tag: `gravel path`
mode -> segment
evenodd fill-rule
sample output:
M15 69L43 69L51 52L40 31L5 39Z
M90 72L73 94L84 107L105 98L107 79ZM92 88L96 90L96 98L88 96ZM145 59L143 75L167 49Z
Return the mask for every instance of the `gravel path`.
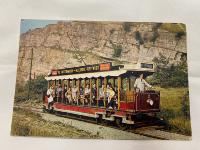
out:
M68 125L72 126L80 130L85 130L83 131L89 132L94 135L97 135L103 138L104 139L117 139L138 140L145 140L154 139L149 137L148 137L124 131L123 131L116 129L99 125L94 124L72 119L61 117L45 113L42 113L41 115L44 120L51 121L57 121L65 124Z

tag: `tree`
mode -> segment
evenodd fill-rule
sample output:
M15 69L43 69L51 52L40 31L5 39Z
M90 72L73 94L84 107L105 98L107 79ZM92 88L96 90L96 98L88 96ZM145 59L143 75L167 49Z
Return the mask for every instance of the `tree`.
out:
M162 87L187 87L188 85L188 77L187 66L187 62L185 58L183 58L176 64L170 64L170 61L166 57L161 54L160 53L160 57L156 58L153 59L154 62L156 67L156 71L151 80L150 79L151 84L157 84L161 86ZM186 56L181 56L184 57Z

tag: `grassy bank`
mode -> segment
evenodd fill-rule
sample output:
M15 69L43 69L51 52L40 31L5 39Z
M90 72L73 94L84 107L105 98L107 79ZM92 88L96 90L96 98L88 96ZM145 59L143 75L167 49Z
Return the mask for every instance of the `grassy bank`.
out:
M77 129L71 126L69 126L59 122L52 122L43 120L41 116L40 115L23 109L15 108L13 113L13 117L11 129L11 135L16 136L33 136L52 137L58 137L77 138L100 138L100 137L92 135L90 133L80 130Z
M183 134L190 135L191 135L191 130L189 104L189 98L190 97L186 96L184 105L183 103L183 96L187 93L188 89L189 88L164 88L156 87L156 90L159 90L161 94L160 103L161 111L159 114L159 116L163 118L168 122L170 130L176 132Z

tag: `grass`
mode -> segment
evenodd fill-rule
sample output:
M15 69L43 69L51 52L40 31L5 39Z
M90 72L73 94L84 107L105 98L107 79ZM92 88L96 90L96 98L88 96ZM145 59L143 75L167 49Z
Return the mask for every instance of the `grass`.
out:
M15 108L14 110L12 123L11 130L11 135L16 136L33 136L52 137L58 137L77 138L100 138L99 136L95 135L91 135L90 133L80 130L77 129L71 126L69 126L59 122L55 122L47 121L43 120L41 116L40 115L29 111L24 109L19 108Z
M161 117L168 122L169 126L169 128L171 131L187 135L191 135L190 113L189 102L189 97L187 97L185 102L187 103L183 104L183 96L187 93L188 89L189 88L164 88L156 87L156 90L159 90L161 94L160 102L161 112L159 113L159 117Z
M168 123L170 131L178 133L187 135L191 135L190 113L189 104L189 97L186 98L186 103L187 104L183 105L183 98L184 94L186 94L188 90L188 88L167 88L155 87L155 91L156 90L160 91L161 95L160 102L161 112L157 115L162 118ZM61 137L80 138L81 136L85 136L89 138L92 136L87 133L81 131L80 133L75 129L71 127L58 123L48 122L44 120L42 120L41 116L37 116L39 115L30 112L19 110L14 109L12 129L12 135L35 136L54 136ZM41 109L42 105L41 101L35 101L26 101L21 103L17 103L17 105L31 107L37 107ZM61 132L62 130L67 132Z
M164 29L170 32L174 33L181 32L185 32L186 31L186 27L185 24L179 23L173 23L175 24L171 23L163 23L160 28L163 29Z

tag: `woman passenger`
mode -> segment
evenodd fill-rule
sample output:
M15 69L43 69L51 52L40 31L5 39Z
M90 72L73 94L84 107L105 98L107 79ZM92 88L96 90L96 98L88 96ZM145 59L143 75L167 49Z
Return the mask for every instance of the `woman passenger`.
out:
M72 101L72 93L71 88L70 86L65 94L66 97L69 104L70 103L71 105Z

